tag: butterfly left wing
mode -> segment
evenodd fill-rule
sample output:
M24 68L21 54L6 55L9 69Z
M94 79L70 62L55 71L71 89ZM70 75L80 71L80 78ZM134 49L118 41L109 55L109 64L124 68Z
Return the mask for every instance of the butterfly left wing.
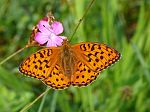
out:
M70 86L70 79L66 76L63 73L63 71L59 64L60 58L60 48L58 47L51 47L49 48L45 48L38 51L30 56L25 60L23 62L20 66L19 68L20 72L28 76L29 76L42 80L42 82L51 87L54 89L64 89Z
M70 86L70 78L65 75L64 75L62 67L61 67L59 62L57 62L51 72L50 72L48 77L42 80L42 82L51 87L54 89L64 89Z
M72 46L73 52L74 50L74 55L76 56L78 60L76 65L75 72L71 80L72 85L80 86L84 86L89 84L90 83L94 80L95 80L100 71L104 70L106 68L116 62L120 57L120 53L114 49L109 47L104 44L95 43L91 42L87 42L78 44Z
M59 54L60 48L52 47L49 48L44 48L40 50L33 54L31 54L28 58L23 61L19 67L20 72L28 76L36 78L41 80L46 78L49 75L48 72L51 72L51 68L53 68L53 67L57 61L57 58L54 57L57 56Z

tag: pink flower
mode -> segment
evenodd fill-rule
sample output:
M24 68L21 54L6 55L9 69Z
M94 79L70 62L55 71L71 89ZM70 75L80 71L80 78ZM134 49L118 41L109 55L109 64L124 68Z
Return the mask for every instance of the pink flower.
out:
M47 48L48 47L55 46L61 46L64 38L65 39L67 38L64 36L57 36L63 32L63 27L61 23L56 21L54 21L50 26L48 22L49 21L43 20L41 20L38 24L37 26L39 30L39 32L37 32L34 38L35 40L36 41L40 44L42 45L46 43Z

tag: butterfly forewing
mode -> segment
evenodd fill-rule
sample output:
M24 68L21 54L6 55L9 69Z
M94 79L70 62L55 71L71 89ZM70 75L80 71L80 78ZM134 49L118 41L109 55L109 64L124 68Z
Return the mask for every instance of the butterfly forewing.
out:
M28 76L34 77L38 79L42 79L41 80L46 78L47 76L48 78L49 72L51 72L51 67L52 69L54 65L55 66L56 61L57 63L57 58L55 58L55 55L58 55L60 50L59 49L61 48L55 48L51 47L53 48L44 48L35 53L30 56L25 60L23 62L20 66L19 68L20 72Z
M78 54L77 57L79 54L81 61L85 64L91 69L96 72L100 71L106 68L111 65L118 60L119 60L120 56L120 53L114 49L107 46L108 45L103 44L88 42L85 43L83 43L77 44L72 47L75 50L72 50L76 53L74 54Z

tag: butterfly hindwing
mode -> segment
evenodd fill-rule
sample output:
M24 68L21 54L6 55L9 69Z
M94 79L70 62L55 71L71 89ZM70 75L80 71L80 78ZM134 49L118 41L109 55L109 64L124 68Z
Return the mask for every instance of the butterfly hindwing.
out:
M65 74L64 76L62 68L59 64L55 64L55 65L51 72L49 72L48 77L43 80L44 83L49 86L55 89L64 89L70 86L70 80Z
M86 86L96 79L99 74L98 72L95 72L88 67L87 65L80 61L79 61L76 63L75 72L71 79L71 82L73 86L77 86L81 87L82 86Z

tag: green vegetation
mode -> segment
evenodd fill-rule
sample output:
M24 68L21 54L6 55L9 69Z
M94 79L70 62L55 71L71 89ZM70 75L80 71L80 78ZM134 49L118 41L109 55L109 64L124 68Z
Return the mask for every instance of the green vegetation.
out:
M47 94L32 105L28 111L31 112L150 112L150 12L150 0L96 0L88 12L87 16L84 19L71 42L72 43L85 42L87 41L104 43L118 50L122 55L120 61L106 70L100 73L99 77L89 86L82 88L73 87L60 91L50 89ZM65 30L63 34L69 38L73 32L79 20L80 20L91 0L73 0L75 1L67 0L17 0L0 0L0 61L3 61L7 57L16 51L25 46L30 35L33 26L50 10L52 11L56 19L57 20L62 22ZM45 91L46 87L41 81L23 75L18 71L18 67L22 60L24 59L32 53L36 51L34 48L29 48L16 55L0 66L0 112L15 112L19 111Z

